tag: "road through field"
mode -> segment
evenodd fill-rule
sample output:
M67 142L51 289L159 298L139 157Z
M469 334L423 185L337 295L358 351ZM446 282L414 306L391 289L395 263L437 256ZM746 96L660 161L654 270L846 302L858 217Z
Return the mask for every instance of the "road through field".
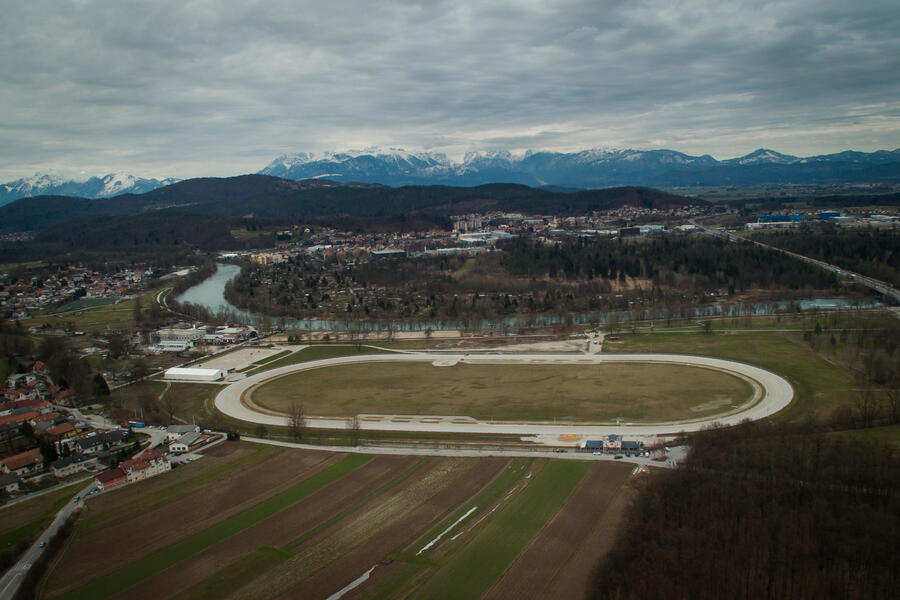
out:
M290 365L263 372L225 386L215 399L216 409L231 417L254 423L283 426L289 425L287 416L267 413L243 403L245 393L266 381L308 369L374 362L439 362L443 364L569 364L591 365L617 363L671 364L719 370L743 378L757 387L756 401L745 408L727 414L697 419L647 424L620 423L588 424L519 423L499 421L479 421L469 418L422 416L390 416L361 419L361 427L366 430L484 434L605 436L613 433L640 436L676 434L683 431L698 431L715 423L733 425L745 420L757 420L775 414L789 405L794 395L791 385L783 378L769 371L743 363L708 357L666 354L479 354L410 352L333 358ZM317 417L308 418L307 427L342 429L347 428L347 419ZM710 390L710 401L715 397L715 390ZM316 392L305 390L307 394Z

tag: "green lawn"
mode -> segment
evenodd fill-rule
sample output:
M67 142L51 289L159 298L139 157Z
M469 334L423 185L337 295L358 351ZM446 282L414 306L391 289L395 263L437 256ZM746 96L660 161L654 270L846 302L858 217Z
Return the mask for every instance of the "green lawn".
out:
M246 373L249 375L284 366L317 360L357 355L385 353L389 351L362 345L358 347L352 345L313 345L290 355L267 363Z
M480 365L464 364L436 367L427 362L407 363L374 363L336 366L294 373L269 382L250 392L249 397L254 403L267 409L287 413L291 401L301 401L309 415L343 417L368 413L380 414L459 415L485 420L610 422L619 417L638 422L666 421L696 418L726 412L747 402L752 396L752 387L744 380L722 372L681 365L637 364L565 365Z
M287 490L257 504L183 540L170 545L62 596L67 599L91 600L109 597L206 549L281 511L341 477L345 476L372 458L367 455L349 455L339 462L313 475Z
M452 556L425 585L418 597L434 599L445 598L452 599L481 597L498 579L509 565L544 525L562 506L567 498L593 465L588 461L539 461L544 463L542 468L534 473L532 482L495 515L466 546Z
M621 342L609 342L604 344L603 352L629 353L654 352L709 356L739 361L765 368L788 379L795 391L794 403L773 418L785 420L799 421L810 416L822 420L827 419L836 406L851 404L856 394L856 386L853 376L841 367L822 358L803 345L782 334L771 332L737 332L731 333L706 335L698 333L663 333L648 335L622 335Z

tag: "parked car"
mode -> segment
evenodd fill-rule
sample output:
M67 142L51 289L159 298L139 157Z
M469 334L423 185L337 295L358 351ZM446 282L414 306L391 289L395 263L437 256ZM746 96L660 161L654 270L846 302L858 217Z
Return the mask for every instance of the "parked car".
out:
M619 460L625 458L621 455L617 455L613 458L616 460Z

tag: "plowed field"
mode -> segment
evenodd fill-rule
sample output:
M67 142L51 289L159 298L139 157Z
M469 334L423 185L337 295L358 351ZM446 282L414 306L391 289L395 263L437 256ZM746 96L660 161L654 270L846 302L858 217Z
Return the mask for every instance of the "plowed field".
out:
M351 455L250 445L242 442L175 472L93 498L41 588L41 597L143 600L221 598L325 598L364 577L344 598L452 597L551 598L564 591L567 598L580 597L599 551L609 546L624 503L621 488L630 479L632 465L606 462L490 457L483 458Z

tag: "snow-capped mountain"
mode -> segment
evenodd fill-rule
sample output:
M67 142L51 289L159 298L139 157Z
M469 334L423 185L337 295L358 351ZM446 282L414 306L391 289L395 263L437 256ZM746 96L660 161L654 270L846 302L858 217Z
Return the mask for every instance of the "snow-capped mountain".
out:
M119 172L98 176L69 177L53 172L45 172L0 185L0 206L7 204L21 198L42 195L60 195L94 199L115 196L127 193L143 193L180 181L171 177L161 180L150 178L142 178Z
M768 149L760 149L741 157L720 161L708 155L694 156L672 150L592 149L571 153L532 151L516 154L508 151L470 152L460 161L453 161L441 154L371 149L363 151L326 153L318 156L308 153L280 156L258 173L290 179L327 178L342 182L380 183L386 185L442 184L467 186L498 182L589 188L622 185L667 186L722 185L773 183L824 183L870 181L900 181L900 150L866 153L849 151L836 154L803 158L784 154Z

